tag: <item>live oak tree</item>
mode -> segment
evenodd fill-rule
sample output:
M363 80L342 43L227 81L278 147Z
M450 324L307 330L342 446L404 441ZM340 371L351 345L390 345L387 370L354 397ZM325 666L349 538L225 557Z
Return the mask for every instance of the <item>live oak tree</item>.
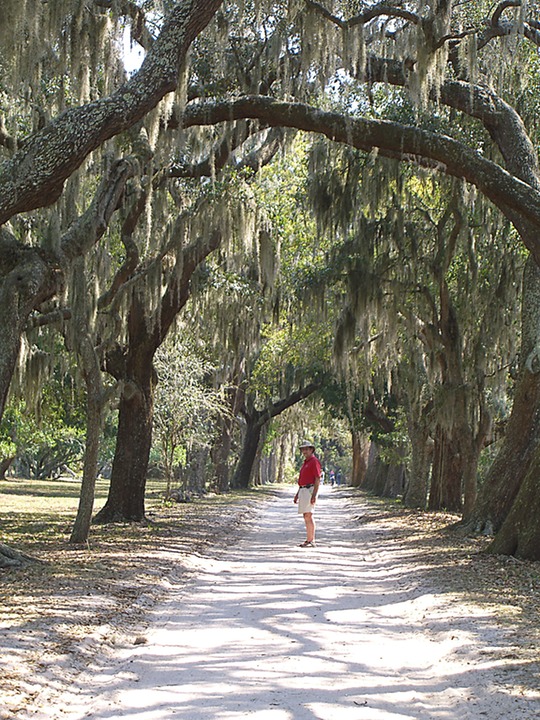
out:
M403 161L412 162L467 181L493 203L513 224L525 246L539 263L538 228L540 220L539 170L535 147L539 30L534 4L504 3L490 8L479 2L465 6L444 0L428 5L421 3L405 8L400 4L365 6L353 3L298 2L277 22L274 14L268 24L271 44L280 62L276 62L276 77L281 71L281 83L272 86L273 93L232 98L221 96L187 108L182 119L186 126L251 118L272 126L284 126L322 134L334 141ZM536 492L523 478L532 461L536 443L524 440L534 438L532 405L537 408L536 336L531 346L524 345L522 368L508 430L524 438L517 448L503 448L511 471L504 481L517 491ZM415 121L408 124L371 115L368 90L381 84L394 89L404 103L410 102L418 109ZM329 100L314 103L316 82L323 86L342 72L348 81L341 84L349 97L349 113L329 107ZM451 134L438 130L437 115L464 118L463 126L468 132ZM275 38L283 28L287 37L295 36L294 44ZM293 87L295 102L290 101L289 87ZM520 468L512 459L522 457Z
M84 214L69 220L69 212L63 228L61 222L51 227L48 247L31 238L25 241L20 213L50 206L61 199L68 180L93 152L110 139L133 126L157 105L164 96L176 88L189 46L212 18L221 2L182 2L172 7L140 70L127 81L122 78L119 65L100 55L100 32L115 31L114 3L95 3L92 8L70 2L22 4L10 1L5 6L7 22L2 23L2 63L6 71L4 87L17 98L21 84L27 88L28 106L20 112L9 103L3 106L1 143L5 151L5 158L0 167L0 205L2 276L0 339L0 411L4 405L19 349L20 339L29 315L58 292L65 271L74 258L88 251L104 234L111 216L118 206L127 181L134 170L129 160L120 159L113 164L105 182ZM50 89L61 98L49 107L38 104L45 99L37 89L43 79L49 82L59 81L60 87ZM96 77L91 77L90 52L97 52ZM72 41L82 54L74 57L62 43ZM72 96L66 95L66 85L74 84ZM96 81L100 72L104 82ZM99 97L98 88L105 91Z
M321 335L315 325L313 331L306 331L303 323L297 322L300 311L288 313L284 310L285 300L278 242L282 231L277 218L267 218L265 228L259 233L258 242L239 253L218 253L208 265L205 281L196 295L192 314L198 317L193 329L196 335L203 334L213 346L219 367L213 381L223 387L229 400L230 412L223 415L212 456L216 465L215 476L218 487L222 490L232 487L248 487L253 479L259 454L271 421L315 392L321 386L320 377L325 363L313 361L321 344ZM266 205L259 194L260 188L255 184L253 191L262 211ZM238 453L231 453L233 446L238 446ZM330 347L329 338L325 337L326 348ZM228 472L234 465L234 473Z
M93 387L100 384L93 345L100 346L104 365L121 383L120 424L109 500L100 517L138 519L144 516L144 486L151 435L153 371L152 357L187 298L191 274L204 257L218 245L221 236L217 226L205 228L206 236L188 239L185 248L165 239L152 256L142 257L133 235L145 208L161 192L167 179L214 174L227 160L232 150L250 136L249 130L234 131L209 158L171 168L169 155L155 156L155 128L174 129L174 122L168 123L169 111L161 108L146 124L141 122L164 95L178 87L188 46L211 18L219 3L180 3L170 7L164 19L154 14L151 19L161 31L155 40L145 25L145 15L133 5L97 2L91 7L67 2L36 5L31 23L14 3L11 9L14 31L10 39L29 33L31 42L16 59L10 83L15 89L25 63L33 65L28 92L38 97L39 81L44 73L56 92L39 96L44 116L56 109L65 111L24 143L24 151L18 150L18 135L8 133L4 124L3 144L15 156L4 165L4 175L36 187L37 179L24 179L20 165L24 161L31 172L39 172L41 156L48 162L39 194L22 208L17 206L5 213L52 203L60 195L64 183L92 151L123 130L135 129L120 144L106 146L110 155L131 149L131 156L114 164L86 212L72 221L74 202L84 203L80 176L76 176L53 212L52 232L44 232L48 254L19 245L22 256L40 262L47 277L47 288L37 282L17 326L6 321L2 329L10 333L11 346L5 343L3 401L6 395L24 323L32 310L44 310L44 302L61 297L62 284L68 281L70 268L104 236L115 212L122 206L124 216L119 233L126 252L107 289L103 268L93 270L99 280L94 310L111 315L114 327L120 310L127 315L128 352L99 326L94 329L95 338L88 337L87 352L79 352L94 375ZM123 18L133 15L132 36L147 48L148 55L139 72L122 85L121 64L111 51ZM18 240L6 232L4 259L9 259L5 288L17 270L16 281L22 282L21 266L12 260ZM89 391L89 409L95 405L92 442L87 444L95 459L103 404L97 387L94 404ZM159 292L160 265L173 255L177 255L164 293ZM143 295L141 277L146 279L146 293L160 298L149 310ZM108 35L113 43L104 45L109 55L100 55L101 38ZM16 129L19 115L7 113L7 123ZM49 55L57 33L59 57ZM49 31L40 46L39 28L44 25ZM71 315L69 308L59 308L58 319ZM64 223L68 228L58 239L56 228ZM159 161L167 164L158 180ZM131 189L126 193L127 182L138 176ZM85 168L100 173L99 163ZM38 277L34 266L31 277L34 286ZM13 192L21 200L22 186ZM64 107L90 99L78 107ZM106 154L102 166L111 165ZM154 213L148 221L160 222ZM84 527L89 523L86 509ZM113 327L122 336L124 329ZM75 533L80 541L85 533Z
M316 324L310 327L294 328L285 326L267 334L261 350L251 361L251 366L245 380L245 386L243 394L243 404L240 411L245 423L241 451L232 481L232 487L247 487L253 478L254 466L258 451L271 421L290 408L316 393L324 383L325 365L323 357L325 341Z
M127 4L124 9L111 2L81 3L68 1L19 3L9 0L4 3L0 47L3 76L0 141L4 156L0 169L0 408L2 413L13 372L18 357L21 337L31 313L46 308L45 303L61 294L71 264L103 238L111 219L122 201L127 183L137 173L136 162L122 156L114 146L108 146L109 157L89 163L90 154L102 148L107 141L134 126L178 86L189 46L212 18L221 2L183 2L171 5L155 40L138 21L134 23L134 34L148 44L148 54L140 70L126 81L115 49L123 18L130 13L140 20L140 12L135 5ZM98 187L90 204L78 193L82 176L76 171L83 165L98 172ZM56 204L48 222L26 223L21 214ZM87 210L77 212L78 203Z
M335 339L336 364L343 374L344 397L332 390L332 383L325 394L338 412L348 416L353 436L353 484L363 485L366 466L364 435L390 434L394 428L380 404L389 394L406 408L413 468L405 495L405 503L425 508L431 462L428 444L433 442L435 459L429 496L431 509L461 510L463 489L466 515L474 505L478 456L484 445L499 396L505 395L507 368L514 356L516 302L522 254L504 218L478 197L470 208L461 187L435 176L421 176L405 168L364 158L357 152L318 142L311 149L305 191L311 205L321 238L317 247L325 249L325 260L319 269L312 268L305 291L311 303L325 308L327 322L330 307L339 308Z
M22 4L10 0L6 5L14 32L2 34L2 48L18 37L27 38L23 62L4 76L12 79L9 97L26 98L26 107L8 106L0 130L5 159L0 168L0 273L0 411L4 404L28 316L57 294L71 262L103 239L108 225L125 197L126 186L139 171L138 163L121 155L114 144L106 144L114 158L91 159L99 175L108 181L93 188L94 200L79 210L70 198L78 196L79 168L110 139L138 124L166 95L177 88L186 51L220 8L219 22L212 25L195 53L219 55L221 64L213 61L186 92L187 104L158 115L166 126L210 128L214 147L223 127L233 130L235 121L254 120L263 128L287 127L322 135L365 152L421 166L463 180L485 196L512 224L537 264L540 260L539 236L540 212L539 172L536 152L539 26L536 3L504 2L493 7L480 1L466 4L443 0L432 3L363 4L352 1L270 3L172 2L155 40L138 6L97 0L93 3L58 2ZM535 507L536 417L539 397L537 305L525 302L532 309L526 320L521 370L507 436L519 442L504 445L500 462L503 482L510 490L503 496L494 491L477 506L475 525L491 522L496 531L512 508ZM141 69L126 82L105 70L118 67L102 56L95 76L88 61L100 43L80 42L73 73L58 73L57 62L67 62L65 38L90 38L87 28L114 22L116 12L132 14L134 33L149 50ZM53 205L64 212L50 221L45 243L29 231L19 214ZM516 534L505 548L531 556L538 527L534 520L521 514ZM18 92L20 78L47 79L47 90L56 103L36 103L36 81L24 95ZM45 27L63 42L39 47L36 29ZM379 91L396 100L374 111L370 97ZM534 267L524 289L534 302L536 282ZM401 117L392 109L400 104L413 110ZM24 72L36 57L38 72ZM4 50L2 60L16 56Z
M209 144L210 149L202 159L191 161L186 151L160 150L169 163L163 162L154 175L151 222L157 226L152 235L157 260L150 263L144 258L126 273L130 279L119 290L121 315L128 318L126 332L106 354L105 367L123 386L120 399L117 441L107 502L94 519L97 523L115 520L140 520L144 518L144 499L147 469L152 437L153 399L156 378L152 359L190 297L193 274L211 252L223 245L224 252L248 255L248 248L258 248L264 236L258 232L258 216L249 199L249 180L253 171L251 157L255 153L258 165L267 163L279 147L279 138L274 132L257 139L255 131L243 123L238 130ZM181 205L181 211L175 221L171 205ZM163 202L163 191L168 191L169 202ZM174 125L164 127L166 133L175 130ZM207 183L208 176L213 176L213 183ZM243 147L247 139L251 141L247 148ZM226 168L232 162L234 170Z

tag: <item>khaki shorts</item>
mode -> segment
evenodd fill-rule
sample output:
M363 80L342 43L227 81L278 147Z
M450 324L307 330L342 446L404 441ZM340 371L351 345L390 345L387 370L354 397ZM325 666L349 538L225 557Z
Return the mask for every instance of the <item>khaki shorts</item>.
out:
M314 487L299 487L298 492L298 514L310 513L314 512L315 504L311 504L311 499Z

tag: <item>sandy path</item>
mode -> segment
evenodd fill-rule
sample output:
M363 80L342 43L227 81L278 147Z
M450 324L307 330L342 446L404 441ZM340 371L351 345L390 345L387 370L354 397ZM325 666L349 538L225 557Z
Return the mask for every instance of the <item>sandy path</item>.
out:
M353 522L345 498L325 487L319 500L317 548L304 550L296 546L303 537L303 522L292 503L293 490L269 501L262 511L263 528L254 523L240 542L217 552L216 558L198 558L188 585L172 589L166 601L154 610L144 644L119 649L109 665L84 676L57 708L50 707L32 718L163 720L202 720L252 718L256 720L372 720L451 719L530 720L539 716L539 699L508 693L509 682L497 662L496 649L504 647L504 636L494 619L471 607L446 604L443 588L417 586L414 559L385 550L384 535L376 524Z

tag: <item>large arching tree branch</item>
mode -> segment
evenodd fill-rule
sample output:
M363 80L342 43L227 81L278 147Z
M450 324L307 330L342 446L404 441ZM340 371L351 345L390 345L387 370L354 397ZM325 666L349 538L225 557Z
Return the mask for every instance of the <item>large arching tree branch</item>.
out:
M487 131L504 159L506 170L535 189L540 190L540 172L537 153L518 112L489 88L462 81L446 81L440 88L437 96L433 100L479 120ZM366 69L366 79L370 82L384 82L398 86L406 87L409 81L409 73L402 63L391 60L370 56ZM538 233L537 224L521 216L519 210L510 209L505 213L520 233L525 244L530 247Z
M139 71L127 82L110 96L64 112L42 130L30 137L13 158L0 166L0 225L17 213L50 205L60 196L65 181L81 164L88 155L107 140L132 126L159 103L164 96L176 88L180 70L192 41L207 26L223 0L184 0L174 6L167 18L160 35L147 55Z
M275 402L270 402L263 410L258 410L251 406L249 410L244 407L242 411L246 421L246 426L243 444L231 484L235 487L248 487L252 473L264 426L274 417L276 417L290 407L320 390L322 383L318 382L313 382L292 392L287 396Z
M305 104L283 102L267 97L251 96L228 102L203 103L187 108L184 117L184 126L203 125L248 118L258 119L270 126L289 127L322 134L332 140L369 152L375 149L383 155L400 160L414 162L464 180L474 185L512 220L518 214L540 229L540 194L537 190L467 146L447 136L392 122L353 117L322 110ZM529 238L529 248L540 263L540 238L535 239Z
M157 348L163 341L174 320L185 305L190 296L191 279L195 271L207 256L219 247L222 239L222 234L220 230L215 230L206 237L199 237L188 245L180 254L177 260L176 265L162 298L157 314L159 319L154 322L154 329L150 341Z
M486 87L462 81L446 81L439 87L437 98L432 98L442 104L455 109L481 121L502 153L508 170L529 184L534 185L538 180L539 169L536 151L531 141L521 118L514 108L497 95L494 91ZM397 86L407 87L409 80L409 73L401 62L372 55L368 59L366 66L366 81L371 82L382 82Z
M337 16L331 12L321 3L311 0L306 0L306 5L327 20L341 28L344 29L366 24L377 18L383 17L394 18L399 18L417 25L421 25L421 18L415 13L397 4L394 5L389 2L380 2L366 9L362 12L348 19L344 19Z
M106 231L113 214L118 208L123 197L127 181L133 175L134 167L130 160L124 159L116 163L107 177L103 180L87 210L83 213L61 237L61 261L66 264L89 251L92 246L96 244Z
M60 239L60 251L59 256L36 247L29 247L19 242L4 229L0 234L0 418L2 414L19 351L21 335L33 310L57 293L64 276L61 270L67 268L73 259L83 254L102 237L114 212L118 207L132 169L131 162L120 161L113 166L108 177L101 183L92 202L87 210Z
M523 19L522 27L513 19L507 20L502 17L507 9L520 8L524 5L522 0L504 0L495 7L490 17L486 17L480 24L458 32L452 32L437 37L433 36L432 49L437 49L447 42L454 48L464 38L476 34L477 49L481 49L491 42L494 38L511 36L522 30L524 36L536 45L540 45L540 27L538 21L529 15ZM380 2L349 18L340 17L331 12L325 5L315 0L305 0L307 6L327 21L344 30L361 25L367 25L373 20L383 17L402 20L409 24L423 28L428 31L432 20L436 20L438 15L444 14L448 9L448 2L440 3L441 7L435 7L433 12L427 20L416 13L404 7L400 3Z
M286 397L271 403L261 411L255 411L256 423L260 428L271 419L279 415L289 408L310 396L317 391L321 389L322 382L313 382L292 392Z
M230 131L225 133L220 143L216 145L206 158L197 163L174 163L159 174L160 178L191 178L210 177L220 172L230 160L232 153L240 147L250 137L259 132L260 128L249 122L236 124Z

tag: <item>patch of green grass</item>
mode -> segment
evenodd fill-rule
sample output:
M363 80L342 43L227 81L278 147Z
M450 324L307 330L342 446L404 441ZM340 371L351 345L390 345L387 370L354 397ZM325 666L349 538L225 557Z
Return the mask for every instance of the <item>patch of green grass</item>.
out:
M0 541L31 554L41 555L44 551L66 549L79 501L80 481L71 479L51 480L10 479L0 481ZM89 546L96 547L124 541L144 544L159 535L169 536L182 533L182 527L194 522L195 517L203 517L207 511L236 506L243 501L266 496L276 491L271 487L243 490L218 495L210 493L186 504L165 501L166 481L152 478L147 481L146 496L146 509L149 523L125 523L91 527ZM107 497L109 482L100 478L96 485L95 511L99 510Z

